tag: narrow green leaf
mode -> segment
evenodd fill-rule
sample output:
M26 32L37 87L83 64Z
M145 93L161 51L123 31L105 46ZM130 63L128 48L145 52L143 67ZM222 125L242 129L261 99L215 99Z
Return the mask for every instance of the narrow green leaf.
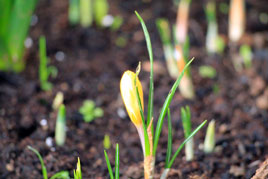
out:
M135 11L136 15L138 18L142 26L144 33L146 41L148 53L149 53L150 65L150 85L149 89L148 106L147 122L147 126L149 125L151 120L152 120L153 112L153 93L154 89L153 78L153 58L152 47L150 38L149 33L145 24L142 18L138 13L139 12ZM153 130L154 128L152 123L152 125L152 133L153 135Z
M168 164L169 163L172 151L172 126L171 119L170 110L168 107L168 142L166 155L165 168L167 168Z
M179 76L176 81L173 85L164 103L159 116L156 128L154 140L153 155L155 156L158 144L159 139L162 129L163 121L165 117L167 110L172 100L176 90L178 87L181 80L183 76L185 71L194 59L193 57L185 66L182 72Z
M106 150L104 150L105 158L108 170L110 177L110 179L114 179L113 173L110 162L109 158L106 152Z
M174 161L180 152L183 147L196 133L206 124L207 120L206 120L196 128L187 139L185 139L181 145L179 147L173 156L169 163L167 168L171 168L171 167L174 162Z
M51 177L49 178L52 179L70 179L69 172L67 171L62 171L58 172Z
M43 178L44 179L48 179L47 174L47 170L42 157L38 151L30 146L27 146L29 150L30 150L35 153L38 157L40 161L42 170Z
M119 146L117 142L116 146L116 150L115 163L115 179L119 179Z
M93 4L92 0L80 0L80 23L82 27L88 27L92 24L93 18L93 11L92 13L93 9L92 8Z
M59 108L56 124L55 133L55 140L57 145L60 146L64 145L66 136L65 125L66 127L66 112L64 104L61 104L61 106Z
M79 22L80 16L79 12L80 14L79 9L79 0L69 0L69 5L68 14L69 20L72 25L80 23Z
M150 154L150 148L149 139L147 131L147 128L145 122L143 110L141 101L137 85L136 84L137 75L138 75L140 67L140 63L138 67L137 66L136 75L134 81L134 82L136 89L137 100L138 102L140 113L142 118L142 122L144 133L145 149L145 156L151 155Z
M184 131L184 135L186 139L189 135L190 135L192 131L191 122L191 115L189 106L186 106L186 108L183 108L182 106L181 111L181 117Z

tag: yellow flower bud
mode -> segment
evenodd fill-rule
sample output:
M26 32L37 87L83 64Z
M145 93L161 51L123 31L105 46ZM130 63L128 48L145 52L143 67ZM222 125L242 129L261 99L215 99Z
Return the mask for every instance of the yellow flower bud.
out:
M123 75L120 82L120 89L122 98L129 116L131 120L137 128L138 127L142 125L142 118L140 113L139 106L137 98L135 82L134 82L136 74L134 72L130 71L126 71ZM143 93L142 86L137 76L136 80L136 84L138 89L142 107L142 109L144 109L143 98Z

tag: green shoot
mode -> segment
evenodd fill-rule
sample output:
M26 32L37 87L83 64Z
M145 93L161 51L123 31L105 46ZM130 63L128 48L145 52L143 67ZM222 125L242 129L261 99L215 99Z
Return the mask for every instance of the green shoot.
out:
M40 161L42 170L43 178L44 179L48 179L47 174L47 170L42 157L38 151L30 146L27 146L29 150L30 150L36 154Z
M65 131L66 125L66 112L65 107L62 103L61 106L59 108L56 124L55 135L55 140L57 145L60 146L64 145L65 140L66 136L66 129Z
M199 75L204 78L208 78L212 79L216 77L217 73L215 69L211 66L205 65L201 66L199 68Z
M7 0L1 0L0 3L0 70L6 71L11 70L15 72L21 72L25 66L25 62L23 61L24 49L24 42L28 33L33 12L37 3L37 0L30 0L26 1L16 0L11 1Z
M252 55L253 57L251 47L248 45L242 45L240 48L240 55L243 59L244 64L247 69L251 68L252 64Z
M149 135L148 137L147 127L145 123L144 115L142 106L140 96L136 82L137 77L140 71L141 66L140 63L139 64L136 70L136 75L134 81L134 82L136 89L137 102L138 102L140 113L142 120L142 125L144 134L145 150L145 154L143 155L148 156L150 155Z
M186 106L186 108L181 107L181 116L184 132L184 137L187 138L189 137L192 132L191 121L191 115L189 106ZM193 160L194 156L194 141L192 137L186 144L185 146L185 150L186 160L189 161Z
M165 168L169 167L168 166L168 162L169 163L172 151L172 126L170 113L170 109L168 107L168 142L166 155Z
M159 116L156 128L154 140L153 154L155 157L156 153L156 152L161 131L162 131L163 121L165 117L167 110L172 100L176 90L178 87L181 80L183 76L185 71L192 62L194 59L193 57L185 66L182 72L177 79L173 85L164 103Z
M63 104L64 96L65 95L61 92L57 92L57 93L53 101L52 107L55 111L56 110L61 106L59 105Z
M218 27L216 19L216 5L214 1L215 0L210 0L207 4L205 10L208 23L207 33L206 40L206 46L208 53L216 53L218 49L217 48L218 29Z
M215 122L213 119L209 124L207 128L207 129L204 145L204 152L206 153L210 153L214 151L215 145Z
M110 138L109 135L106 135L104 136L103 145L105 149L109 149L111 146Z
M94 15L96 24L100 27L103 26L103 19L108 13L109 8L109 4L108 4L107 0L95 0L94 3Z
M95 105L94 101L90 100L86 100L82 103L84 104L80 107L79 111L83 116L84 121L86 122L90 122L94 120L96 118L102 117L103 115L103 110L101 108L97 107L95 107Z
M79 22L80 17L79 6L79 0L69 0L69 20L72 25L78 24Z
M149 53L150 65L150 85L149 89L148 106L147 122L147 126L149 125L151 120L152 120L153 110L153 93L154 89L153 78L153 55L151 42L150 38L149 33L145 24L143 20L140 15L139 15L137 11L135 11L136 15L138 18L142 26L146 41L148 53ZM153 129L154 128L152 124L152 131Z
M110 175L110 179L114 179L114 175L112 170L109 158L106 152L106 150L104 150L105 158L108 169L109 175Z
M196 133L206 124L207 120L206 120L200 124L189 136L189 137L184 140L183 142L179 147L171 159L169 163L167 168L171 168L172 165L179 153L183 147Z
M62 171L58 172L51 177L49 178L52 179L70 179L70 177L68 171Z
M82 179L82 177L81 166L79 157L78 156L77 168L78 169L74 170L74 179Z
M119 145L117 144L116 143L115 159L115 176L113 173L109 158L106 152L106 150L104 150L105 157L107 166L108 167L108 171L110 176L110 179L119 179Z
M115 159L115 179L119 179L119 146L120 145L116 144L116 152L115 156L116 154Z
M57 73L57 69L53 66L47 66L49 61L46 54L46 41L44 36L41 36L39 40L39 55L40 59L39 72L39 76L41 88L46 91L47 90L51 90L52 86L53 85L49 82L48 81L49 76L52 75L52 77L56 77Z
M176 79L178 77L179 73L177 66L176 60L174 58L174 51L173 46L171 42L171 32L170 32L168 20L163 18L160 18L156 20L156 25L158 29L163 46L164 52L165 57L168 71L171 77Z
M93 11L92 13L93 9L92 8L93 4L92 0L80 0L80 22L81 26L86 28L87 27L91 26L93 19Z
M119 16L115 16L112 24L110 27L111 30L113 31L117 31L121 26L123 22L123 18Z

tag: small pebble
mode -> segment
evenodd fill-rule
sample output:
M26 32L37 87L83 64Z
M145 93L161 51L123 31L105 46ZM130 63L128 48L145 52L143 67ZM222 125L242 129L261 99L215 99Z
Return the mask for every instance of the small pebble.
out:
M47 137L45 143L46 141L46 144L48 147L52 147L53 145L53 141L52 137Z
M24 46L27 48L28 48L32 47L33 43L33 42L32 38L28 37L27 37L24 42Z
M33 26L37 24L38 20L38 16L34 14L33 16L32 14L32 17L30 25Z
M105 16L102 20L102 24L104 27L108 27L112 25L114 21L114 17L113 16L108 14L108 15Z
M60 62L64 61L65 56L64 52L60 51L59 51L57 52L56 52L55 56L56 60Z
M124 110L125 109L119 108L118 107L117 112L118 116L121 118L125 118L126 116L126 114Z
M41 127L42 126L46 126L47 124L47 120L46 119L42 119L40 122Z

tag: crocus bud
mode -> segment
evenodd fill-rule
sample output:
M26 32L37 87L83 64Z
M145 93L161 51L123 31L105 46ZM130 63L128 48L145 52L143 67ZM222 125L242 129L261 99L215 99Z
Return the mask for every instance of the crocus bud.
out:
M142 126L142 119L139 108L138 100L136 92L136 87L137 86L141 102L142 108L143 109L144 108L143 99L143 93L142 86L138 78L138 75L136 78L136 86L135 87L135 82L134 82L136 74L135 73L130 71L126 71L123 75L120 82L120 89L122 98L129 116L131 120L137 128L141 126Z

